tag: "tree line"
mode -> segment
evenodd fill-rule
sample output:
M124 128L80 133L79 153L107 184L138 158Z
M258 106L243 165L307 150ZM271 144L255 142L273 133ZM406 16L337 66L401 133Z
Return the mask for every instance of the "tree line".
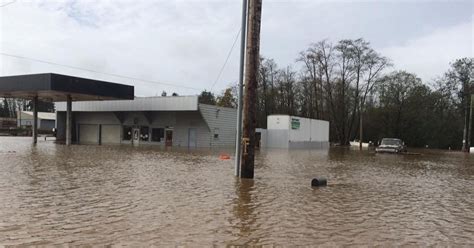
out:
M18 111L32 111L33 106L31 100L20 99L12 98L4 98L0 100L0 117L12 118L16 118ZM55 112L54 103L47 102L39 100L38 103L38 112Z
M441 72L438 78L429 82L424 82L414 73L401 70L391 71L392 64L390 59L375 51L368 42L362 39L342 40L334 43L324 40L312 44L298 55L294 64L280 67L270 58L260 58L257 104L257 127L266 128L266 116L273 114L285 114L330 121L330 141L340 145L348 145L350 141L360 138L360 127L362 122L362 140L376 142L385 137L401 138L411 147L423 147L461 149L463 139L467 141L470 132L469 115L471 96L474 92L474 58L461 58L452 62L447 72ZM212 92L202 91L199 102L228 107L236 107L236 86L231 86L216 96Z

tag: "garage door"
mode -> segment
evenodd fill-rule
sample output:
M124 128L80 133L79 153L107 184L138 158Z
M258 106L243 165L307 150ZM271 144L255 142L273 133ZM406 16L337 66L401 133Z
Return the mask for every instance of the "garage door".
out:
M104 144L119 144L120 142L120 136L121 130L120 125L102 125L101 134L101 143Z
M82 144L98 144L98 140L99 136L98 137L99 131L98 125L87 125L81 124L83 125L79 125L79 143Z

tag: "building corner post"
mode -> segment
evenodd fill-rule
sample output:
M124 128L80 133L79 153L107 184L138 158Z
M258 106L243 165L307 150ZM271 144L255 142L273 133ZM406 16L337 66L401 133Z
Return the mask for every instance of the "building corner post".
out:
M472 132L473 110L474 98L474 94L472 95L470 95L471 100L470 103L469 122L468 120L468 129L467 142L466 140L467 146L467 152L470 152L471 150L470 146L471 147L472 146L471 142L472 138Z
M72 99L71 95L67 95L67 101L66 106L67 104L66 115L66 145L71 145L72 141Z
M33 115L32 132L33 144L37 144L38 131L38 96L35 96L33 99Z

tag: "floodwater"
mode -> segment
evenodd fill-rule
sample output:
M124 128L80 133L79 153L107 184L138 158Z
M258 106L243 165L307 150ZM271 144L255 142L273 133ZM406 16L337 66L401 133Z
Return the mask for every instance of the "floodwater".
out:
M378 154L340 149L314 151L300 150L295 151L277 150L263 151L258 154L254 180L241 180L233 177L233 160L222 161L217 157L221 151L200 150L190 151L179 149L164 151L156 147L102 146L65 146L42 140L37 146L30 145L30 138L0 137L0 245L93 245L164 246L287 245L321 245L325 246L356 245L401 245L416 246L435 245L474 246L474 155L437 151L424 151L418 156ZM316 176L328 177L328 187L310 188L310 180Z

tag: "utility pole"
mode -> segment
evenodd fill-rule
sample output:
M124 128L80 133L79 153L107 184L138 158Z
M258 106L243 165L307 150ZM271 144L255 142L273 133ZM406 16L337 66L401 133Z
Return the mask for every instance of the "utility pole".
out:
M471 143L472 133L472 120L474 99L474 95L471 95L470 107L469 122L468 127L468 131L467 146L468 152L470 152Z
M247 34L246 32L247 22L247 17L248 3L247 5L248 0L243 0L242 9L242 13L241 36L240 60L239 81L238 98L237 115L236 145L235 160L235 176L239 176L240 174L241 153L242 147L242 121L243 99L243 85L244 77L245 55L245 46Z
M465 152L469 152L468 140L469 138L469 131L470 127L468 126L469 120L468 112L469 102L467 99L468 95L469 97L470 95L466 93L464 93L464 97L463 105L464 111L464 121L463 140L462 151ZM464 83L463 87L463 91L465 92L467 89L467 87L465 83Z
M359 149L362 150L363 144L362 145L363 141L362 142L363 138L363 115L362 111L363 107L363 103L361 102L360 106L359 121L360 121L359 126L360 124L359 133Z
M262 10L262 0L249 0L248 29L247 37L246 56L245 79L244 113L243 132L243 137L242 142L243 148L240 176L242 178L254 178L254 168L255 146L256 141L255 137L256 119L256 111L257 77L260 58L259 52L260 40L261 12Z

